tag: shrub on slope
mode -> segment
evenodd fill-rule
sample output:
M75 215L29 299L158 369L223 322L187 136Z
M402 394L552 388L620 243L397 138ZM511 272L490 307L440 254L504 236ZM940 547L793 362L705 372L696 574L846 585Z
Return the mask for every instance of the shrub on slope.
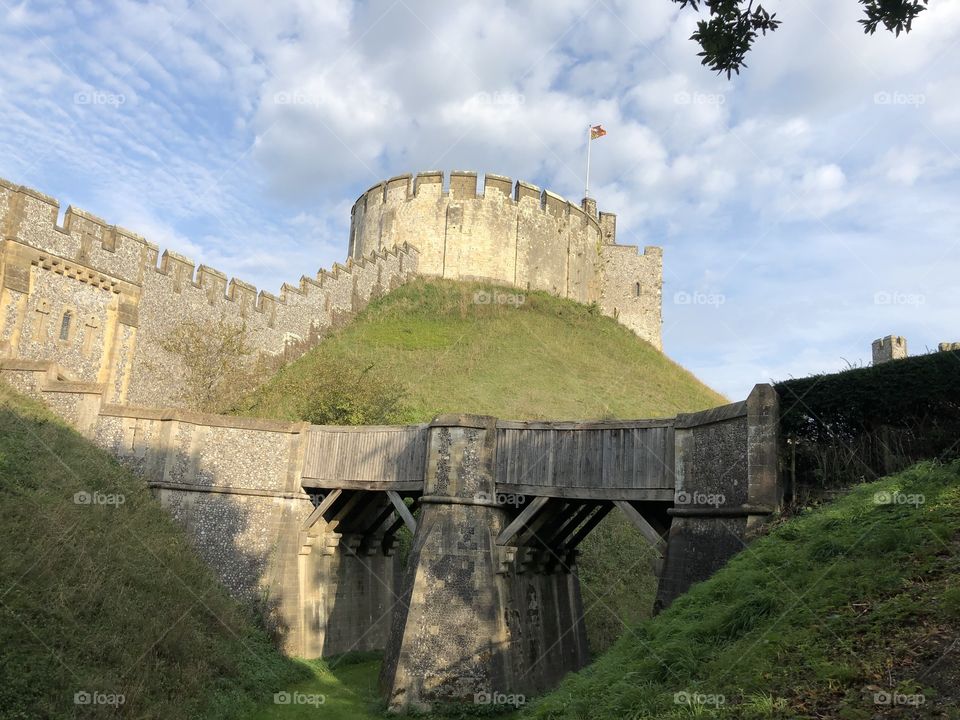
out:
M302 667L279 656L264 633L255 628L246 611L229 598L143 483L36 403L23 399L0 381L0 542L4 548L0 560L0 718L120 716L143 718L231 718L307 672Z

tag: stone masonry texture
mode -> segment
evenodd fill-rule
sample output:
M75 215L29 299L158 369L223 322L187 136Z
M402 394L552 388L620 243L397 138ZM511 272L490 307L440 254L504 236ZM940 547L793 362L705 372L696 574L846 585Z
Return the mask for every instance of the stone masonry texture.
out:
M205 266L195 267L192 261L172 252L163 252L142 237L73 207L67 208L62 226L57 224L59 202L34 190L0 181L0 357L55 361L72 380L104 384L108 401L156 406L183 406L181 359L163 349L164 340L184 321L243 324L249 346L256 352L275 356L291 345L307 342L361 309L371 299L390 290L416 274L417 252L413 247L400 246L349 259L346 264L302 278L297 285L284 284L278 297Z
M778 467L778 398L771 385L757 385L745 401L660 421L560 422L515 423L471 415L444 415L425 426L337 428L108 403L106 384L69 379L54 361L0 358L0 376L13 387L42 401L92 442L111 453L146 482L231 593L256 607L288 653L309 657L337 655L352 650L385 650L380 685L392 709L423 708L449 701L518 703L548 689L589 660L575 560L576 541L560 530L579 504L540 494L539 489L569 491L588 503L629 504L635 514L673 518L647 538L656 545L667 538L657 603L661 608L723 565L746 541L751 526L776 510L783 492ZM530 486L535 494L515 507L498 499L513 478L501 460L505 454L528 468L538 455L535 446L512 443L502 430L520 425L533 433L572 431L583 435L574 453L553 456L559 486ZM671 470L630 472L613 485L622 456L607 439L617 423L657 437L667 432L670 442L645 444ZM316 462L330 434L358 434L353 446L366 447L328 476L331 461ZM415 535L404 575L394 552L395 528L407 521ZM392 519L398 490L421 503L419 518ZM578 537L593 527L588 520L578 532L576 522L566 529ZM663 490L674 496L669 508L664 507Z
M583 606L575 571L538 572L503 562L505 549L495 542L508 521L505 509L482 499L496 496L493 464L496 442L495 419L466 416L452 420L440 419L432 424L424 486L424 508L411 552L402 594L395 615L380 679L381 689L392 709L429 708L435 703L474 701L503 696L524 699L552 687L567 673L581 668L589 658L583 622Z

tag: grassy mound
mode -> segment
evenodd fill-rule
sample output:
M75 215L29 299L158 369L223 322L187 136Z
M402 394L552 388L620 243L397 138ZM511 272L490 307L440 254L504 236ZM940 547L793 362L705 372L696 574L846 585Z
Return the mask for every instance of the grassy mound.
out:
M780 524L751 545L708 581L696 586L661 615L633 627L602 658L528 709L525 716L543 720L706 717L743 718L785 717L863 719L882 717L960 718L960 462L947 465L924 463L894 476L859 487L836 502Z
M375 368L378 377L405 390L405 421L426 421L443 412L488 414L507 419L643 418L668 416L723 404L725 399L614 320L600 315L598 309L538 292L526 293L518 305L494 301L514 297L516 290L472 283L419 279L372 303L350 324L322 342L321 346L284 369L241 406L241 412L266 417L296 419L304 417L307 397L303 392L322 363L334 358L353 368Z
M0 540L4 548L0 561L0 718L119 716L145 718L236 718L282 687L309 675L309 669L280 657L267 637L253 625L246 611L229 598L143 483L36 403L23 399L0 381Z

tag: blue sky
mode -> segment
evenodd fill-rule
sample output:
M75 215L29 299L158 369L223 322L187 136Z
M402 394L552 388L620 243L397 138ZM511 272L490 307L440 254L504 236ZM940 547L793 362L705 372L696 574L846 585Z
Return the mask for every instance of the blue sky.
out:
M690 36L697 16L667 0L397 1L258 2L243 0L49 2L0 0L0 37L6 61L0 65L0 176L35 188L145 235L148 239L269 290L345 258L351 203L368 186L395 174L428 169L474 169L531 181L577 201L582 196L585 125L602 122L610 134L593 145L591 192L602 209L618 213L620 243L665 247L664 351L723 393L741 398L755 382L839 369L868 359L871 340L892 333L906 336L913 354L960 337L960 2L933 0L909 36L862 35L856 0L769 0L784 25L757 44L744 74L729 81L700 67Z

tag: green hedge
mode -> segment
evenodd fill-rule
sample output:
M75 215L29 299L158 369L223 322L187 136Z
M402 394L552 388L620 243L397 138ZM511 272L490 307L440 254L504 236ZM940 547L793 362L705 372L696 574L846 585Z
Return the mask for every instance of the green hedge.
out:
M948 351L899 360L874 366L780 382L775 385L781 402L781 430L788 476L794 477L794 489L831 488L869 480L894 472L922 459L957 457L960 453L960 351Z

